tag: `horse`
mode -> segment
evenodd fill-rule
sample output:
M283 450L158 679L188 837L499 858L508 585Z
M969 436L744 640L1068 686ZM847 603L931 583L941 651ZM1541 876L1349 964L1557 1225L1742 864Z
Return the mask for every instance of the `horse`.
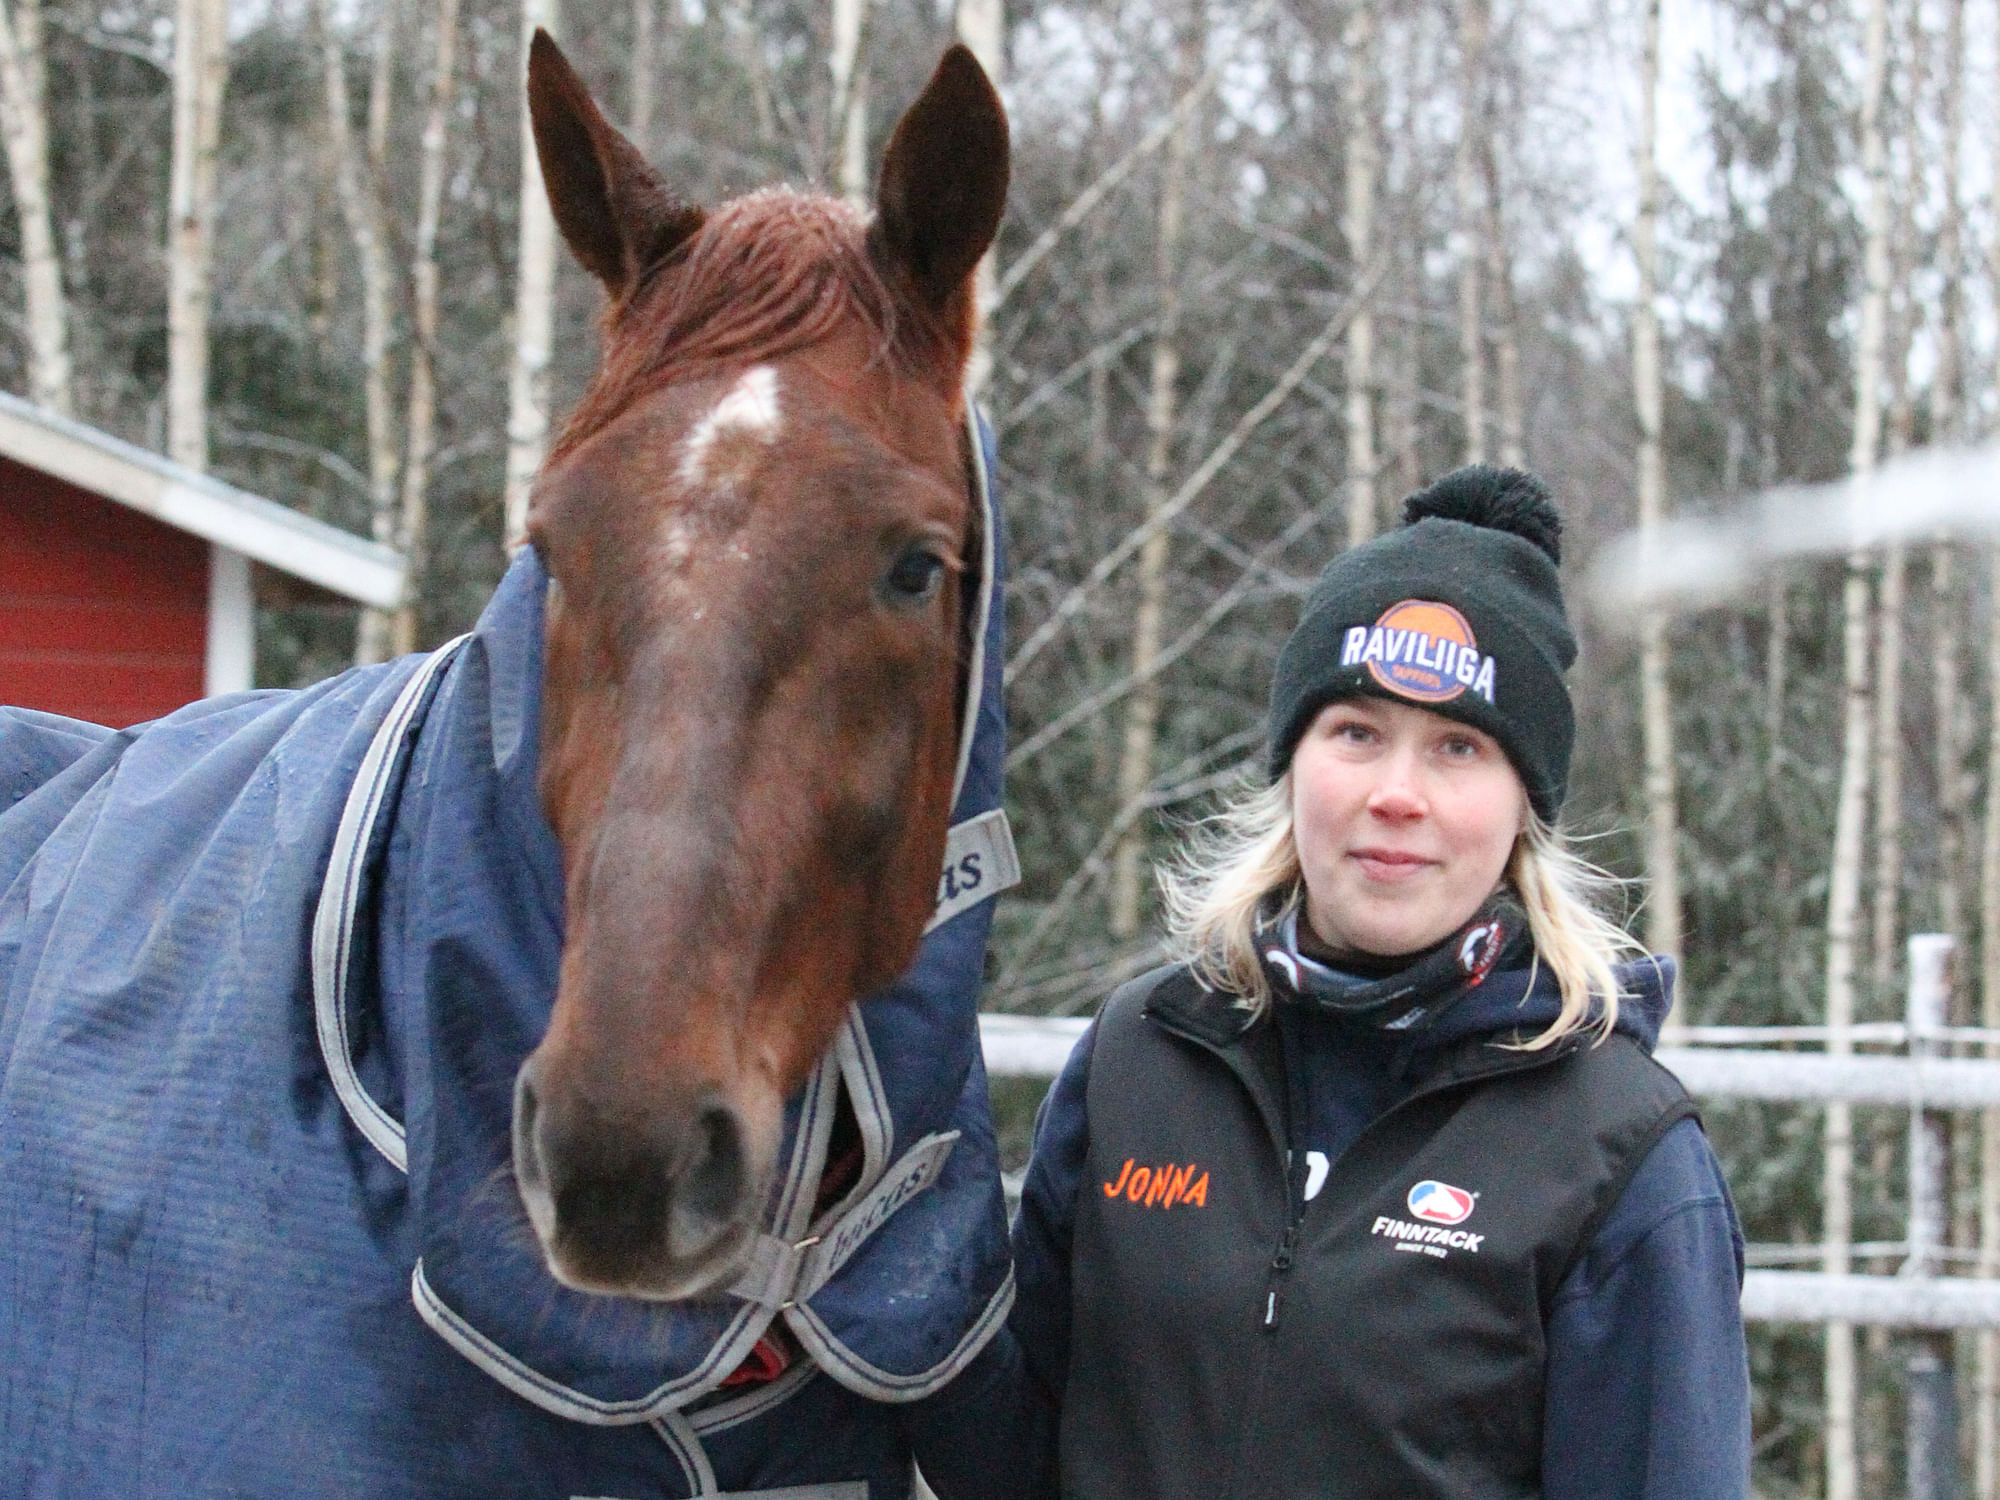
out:
M872 216L819 194L765 188L708 211L683 201L603 115L552 39L535 34L526 79L534 142L559 231L605 292L599 366L535 480L523 547L472 632L429 655L352 671L313 688L212 699L127 731L0 709L0 1493L15 1495L903 1496L912 1486L912 1422L1001 1326L1013 1289L975 1012L992 895L1018 876L999 803L1000 542L989 441L965 396L977 264L996 234L1008 186L1008 128L997 94L965 48L949 50L887 143Z

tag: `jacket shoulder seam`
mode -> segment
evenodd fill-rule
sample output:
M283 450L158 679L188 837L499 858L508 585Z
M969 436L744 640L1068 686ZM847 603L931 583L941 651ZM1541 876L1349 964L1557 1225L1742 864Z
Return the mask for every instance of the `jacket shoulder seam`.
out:
M1591 1244L1587 1244L1553 1302L1552 1308L1588 1300L1659 1231L1677 1219L1700 1211L1726 1207L1726 1201L1720 1194L1704 1189L1697 1195L1681 1199L1664 1210L1638 1235L1603 1267L1601 1273L1590 1278L1587 1285L1571 1288L1590 1264Z

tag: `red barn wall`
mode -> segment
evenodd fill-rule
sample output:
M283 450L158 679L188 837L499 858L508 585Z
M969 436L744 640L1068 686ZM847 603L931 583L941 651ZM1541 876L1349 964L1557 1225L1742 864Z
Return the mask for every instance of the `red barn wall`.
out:
M198 537L0 456L0 701L121 727L155 717L203 695L210 546Z

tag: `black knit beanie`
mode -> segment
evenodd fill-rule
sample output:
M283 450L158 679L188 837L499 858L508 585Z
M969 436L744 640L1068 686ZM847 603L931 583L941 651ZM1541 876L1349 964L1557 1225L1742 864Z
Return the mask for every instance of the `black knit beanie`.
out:
M1564 799L1574 739L1573 711L1563 676L1577 654L1558 582L1561 522L1541 481L1519 470L1476 465L1458 469L1404 500L1404 525L1335 557L1310 593L1304 615L1280 654L1270 694L1268 771L1274 781L1284 773L1301 736L1325 704L1357 695L1405 701L1492 734L1508 754L1538 815L1553 823Z

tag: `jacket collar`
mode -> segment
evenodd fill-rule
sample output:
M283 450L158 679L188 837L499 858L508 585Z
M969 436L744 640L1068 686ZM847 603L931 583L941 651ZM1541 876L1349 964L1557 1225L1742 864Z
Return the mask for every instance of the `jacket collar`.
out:
M1288 1143L1282 1050L1270 1010L1252 1012L1234 995L1208 986L1185 965L1168 972L1149 994L1142 1011L1147 1020L1215 1055L1244 1084L1279 1150ZM1410 1098L1507 1074L1534 1070L1575 1054L1591 1044L1592 1032L1574 1033L1549 1046L1530 1050L1521 1045L1542 1030L1547 1020L1529 1017L1476 1030L1427 1035L1429 1027L1410 1034ZM1527 971L1517 971L1516 993L1527 986L1518 983Z

